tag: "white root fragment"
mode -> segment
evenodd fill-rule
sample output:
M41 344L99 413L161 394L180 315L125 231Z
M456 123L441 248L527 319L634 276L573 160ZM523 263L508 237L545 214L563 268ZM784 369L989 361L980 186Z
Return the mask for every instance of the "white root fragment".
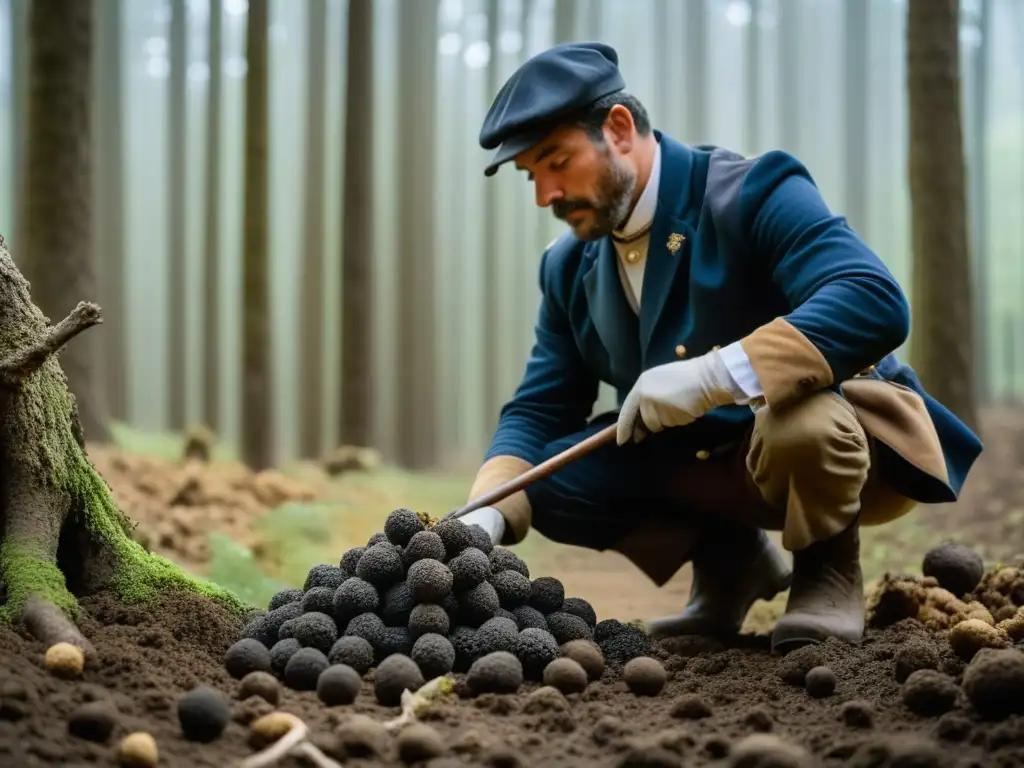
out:
M401 700L402 711L397 717L385 723L384 727L390 731L397 730L414 721L429 708L433 700L452 691L452 679L447 676L441 676L428 681L415 692L411 692L407 689L402 693Z
M314 745L306 740L309 734L308 726L297 717L288 713L283 713L292 723L291 729L283 736L265 749L243 760L240 768L262 768L273 765L290 754L301 754L305 756L320 768L343 768L343 766L325 755Z

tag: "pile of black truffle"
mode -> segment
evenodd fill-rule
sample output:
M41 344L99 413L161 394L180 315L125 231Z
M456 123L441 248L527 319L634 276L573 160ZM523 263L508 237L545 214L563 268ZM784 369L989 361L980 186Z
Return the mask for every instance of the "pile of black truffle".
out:
M511 549L493 545L483 528L448 519L430 527L412 510L398 508L387 517L383 532L373 535L366 545L347 550L338 565L322 564L311 568L302 589L284 589L271 599L267 612L250 621L239 640L226 652L225 667L237 680L254 671L271 672L293 690L316 690L325 703L350 703L358 693L358 680L375 668L374 687L379 703L397 705L403 689L415 690L433 677L464 672L470 692L516 692L525 680L542 681L545 668L573 641L591 641L610 665L621 666L633 658L650 653L649 637L639 628L610 619L598 622L593 607L581 597L566 597L562 583L553 577L531 578L527 565Z

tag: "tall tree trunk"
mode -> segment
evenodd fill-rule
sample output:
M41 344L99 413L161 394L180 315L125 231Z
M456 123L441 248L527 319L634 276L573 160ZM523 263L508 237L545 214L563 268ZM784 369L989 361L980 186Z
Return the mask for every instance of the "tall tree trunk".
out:
M373 0L349 0L347 28L347 85L345 93L345 129L341 289L342 303L342 330L340 427L339 434L341 442L358 445L370 445L372 441L373 409L373 298L372 269L374 250L373 227L374 176L373 171L374 141L373 105Z
M325 110L327 53L327 0L307 0L307 37L306 150L304 222L303 230L304 244L300 306L302 315L302 330L300 375L301 379L300 451L303 457L316 458L323 450L322 418L324 313L323 308L324 257L324 198ZM364 116L369 109L365 106L357 114Z
M751 17L746 29L745 44L745 78L746 82L744 134L745 151L749 155L757 154L760 150L762 143L761 52L762 48L761 15L761 0L750 0Z
M11 184L14 191L11 207L12 225L12 236L8 239L18 244L23 241L24 217L24 204L16 190L24 189L24 177L25 127L27 106L28 34L28 8L30 0L10 0L10 34L11 46L10 57L11 113L10 117L11 135Z
M777 144L784 150L791 152L799 152L800 100L800 68L799 3L795 0L790 2L777 4L777 39L778 71L777 78L779 137Z
M685 15L685 61L687 104L684 114L686 140L695 143L709 142L708 53L708 14L705 0L692 0L686 4Z
M980 0L977 22L980 33L980 40L971 71L971 99L969 110L972 125L969 174L969 219L974 226L969 227L971 247L973 254L975 289L975 363L977 396L982 405L992 397L989 343L988 284L989 267L988 234L987 164L988 106L987 89L990 68L991 0Z
M437 20L438 0L423 0L404 7L399 22L399 123L401 127L397 161L398 177L395 181L398 201L400 272L399 305L401 377L409 383L401 387L398 411L399 437L399 460L411 467L424 467L433 460L436 446L435 410L436 394L436 344L434 298L434 217L435 95Z
M907 31L909 112L909 179L912 213L914 332L911 348L912 362L924 386L942 403L973 428L977 428L974 374L972 279L966 221L966 184L961 109L957 0L910 0Z
M503 350L502 337L500 325L503 318L500 293L507 291L500 278L499 251L487 247L483 255L484 293L484 318L483 349L478 352L483 371L483 399L488 428L494 429L503 402L501 377ZM501 86L500 19L500 0L487 0L487 40L490 50L490 57L486 70L486 99L495 99ZM497 183L489 183L484 186L484 243L499 243L500 190ZM556 31L558 20L556 14Z
M223 0L210 0L209 45L208 52L209 68L205 160L205 210L203 260L203 297L205 328L203 335L203 419L206 425L215 431L221 428L220 405L219 401L221 376L220 339L220 260L221 124L223 71L222 52Z
M243 461L256 471L272 466L274 461L270 334L269 328L268 238L268 52L269 0L250 0L247 24L247 64L245 114L245 172L243 254L243 297L242 434L241 445Z
M187 91L187 0L171 0L172 15L170 29L170 71L168 95L167 152L168 194L167 260L168 272L168 310L166 327L168 348L168 411L169 425L172 430L183 430L186 425L186 283L186 147L187 125L186 115Z
M97 163L94 183L97 226L94 233L94 251L98 269L100 294L105 314L105 336L96 340L103 347L102 380L112 419L128 419L128 349L125 283L123 108L122 32L124 27L124 0L101 0L97 5L97 64L96 68L97 108L94 115Z
M29 5L29 33L28 112L24 142L25 163L22 207L25 260L42 312L51 317L68 313L79 297L95 297L96 287L92 248L92 215L93 0L50 0ZM95 376L98 362L94 339L80 338L70 345L61 357L73 395L77 398L81 424L88 440L98 442L109 441L106 397Z
M849 2L844 5L844 40L845 44L843 122L845 129L844 145L845 203L847 219L852 227L863 237L867 238L868 210L868 135L869 131L868 60L870 17L870 2Z

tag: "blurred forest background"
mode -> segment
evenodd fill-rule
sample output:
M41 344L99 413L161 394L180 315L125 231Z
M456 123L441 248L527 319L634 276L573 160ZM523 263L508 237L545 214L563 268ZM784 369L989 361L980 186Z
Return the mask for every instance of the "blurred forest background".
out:
M509 173L485 181L477 136L482 118L502 82L526 58L559 41L600 39L617 47L628 88L646 103L658 128L685 142L718 144L749 155L782 147L807 163L827 200L887 263L911 296L914 330L905 354L937 397L981 430L1002 469L985 471L972 519L999 521L990 539L1014 550L1022 539L1005 540L1024 518L1021 412L1024 378L1024 1L962 0L956 13L953 0L0 0L0 230L42 309L55 321L84 299L101 303L106 323L74 340L60 357L79 401L87 440L99 446L131 434L179 432L204 423L217 434L223 453L259 470L322 457L340 445L370 446L393 468L455 474L433 513L461 501L503 405L518 383L532 342L540 254L563 227L547 210L537 210L530 186ZM141 473L108 463L105 473L136 484ZM174 482L161 504L189 504ZM410 488L389 475L391 505ZM614 408L614 392L604 391L597 409Z

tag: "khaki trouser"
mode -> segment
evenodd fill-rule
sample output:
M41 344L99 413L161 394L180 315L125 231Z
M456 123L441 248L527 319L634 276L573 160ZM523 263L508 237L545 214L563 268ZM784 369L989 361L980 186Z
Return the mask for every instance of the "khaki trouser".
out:
M673 496L696 512L737 519L768 530L781 530L783 548L795 552L844 530L859 512L861 525L879 525L908 513L917 503L892 490L880 480L872 462L872 445L850 404L832 392L822 391L779 413L764 408L756 413L753 427L739 446L703 461L686 465L672 481Z

